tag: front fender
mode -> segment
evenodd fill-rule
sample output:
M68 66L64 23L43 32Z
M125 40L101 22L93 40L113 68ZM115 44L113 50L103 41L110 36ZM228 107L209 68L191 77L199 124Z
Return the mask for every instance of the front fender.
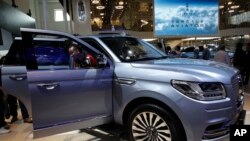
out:
M114 121L120 124L123 124L123 121L124 111L129 104L136 100L141 99L150 99L162 102L163 103L173 111L180 120L188 137L189 136L191 137L193 133L189 131L191 130L188 128L192 126L191 125L185 117L184 114L178 105L178 101L180 101L184 97L177 93L176 91L170 84L159 82L155 82L151 83L146 81L142 82L137 81L136 84L132 85L116 85L114 91Z

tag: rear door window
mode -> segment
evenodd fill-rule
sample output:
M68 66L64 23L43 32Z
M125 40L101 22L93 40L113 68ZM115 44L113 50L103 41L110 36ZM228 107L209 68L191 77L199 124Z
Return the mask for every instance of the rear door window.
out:
M36 63L37 63L38 69L48 69L52 67L54 68L52 69L64 69L69 68L69 55L66 48L63 46L63 42L61 41L34 41L34 43L33 48L28 48L27 53L28 60L29 59L35 59Z

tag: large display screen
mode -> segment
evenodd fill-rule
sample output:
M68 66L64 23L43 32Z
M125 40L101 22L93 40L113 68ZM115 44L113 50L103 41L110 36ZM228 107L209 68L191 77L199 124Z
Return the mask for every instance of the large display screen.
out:
M154 0L154 32L155 36L185 36L214 35L218 34L218 0Z

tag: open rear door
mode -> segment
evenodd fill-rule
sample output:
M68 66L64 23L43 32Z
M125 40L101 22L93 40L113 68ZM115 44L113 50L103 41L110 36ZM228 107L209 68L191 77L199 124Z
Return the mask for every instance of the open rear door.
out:
M23 102L27 109L30 114L31 114L31 105L30 96L28 88L27 75L26 67L24 66L11 66L5 66L3 67L2 68L2 83L3 91L7 94L13 95L15 97L19 99Z
M6 94L12 95L22 101L26 107L30 115L32 114L31 105L30 95L29 93L27 77L27 71L26 66L24 61L23 46L23 45L20 39L15 39L10 48L9 51L5 57L3 64L1 68L1 79L3 92Z

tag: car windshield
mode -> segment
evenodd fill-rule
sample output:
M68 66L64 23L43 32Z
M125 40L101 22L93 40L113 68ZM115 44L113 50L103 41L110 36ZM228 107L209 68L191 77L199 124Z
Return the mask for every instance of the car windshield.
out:
M138 61L145 60L159 59L167 57L161 52L151 45L150 44L138 39L130 37L101 37L100 39L123 61L126 62Z

